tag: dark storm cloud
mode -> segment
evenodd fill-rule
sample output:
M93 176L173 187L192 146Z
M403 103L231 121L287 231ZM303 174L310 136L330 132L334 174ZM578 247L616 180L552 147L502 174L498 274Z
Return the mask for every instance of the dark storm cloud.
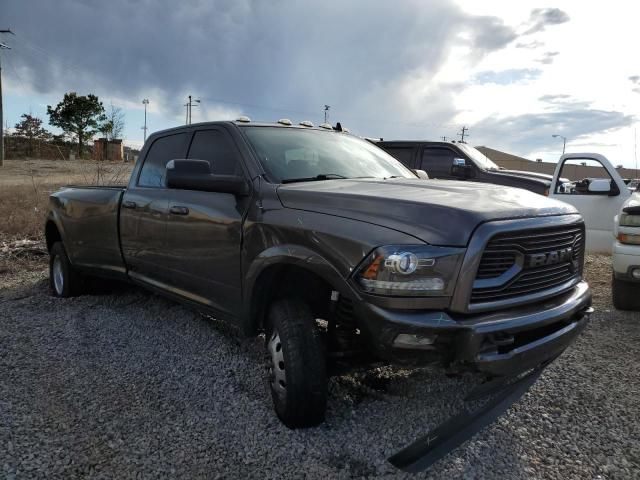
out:
M522 34L525 35L531 34L543 31L549 26L556 25L568 22L570 18L567 13L557 8L540 8L532 10L530 15L529 24L528 22L529 28Z
M28 83L39 92L60 94L69 90L130 99L135 102L155 91L165 98L164 111L180 112L184 94L192 93L202 98L204 104L223 100L249 105L265 105L293 111L317 111L325 103L332 105L332 113L349 112L361 115L400 116L407 98L398 99L398 86L405 79L417 76L428 79L438 71L462 33L477 57L504 46L515 38L515 32L498 18L469 16L448 0L421 2L308 2L233 0L178 2L171 0L113 0L106 2L70 0L50 1L3 0L3 18L16 32L12 59ZM443 119L456 113L451 104L441 108ZM448 98L447 86L443 85L441 98ZM415 102L424 100L416 93ZM379 98L370 98L374 90ZM365 98L371 105L362 105Z
M525 114L517 116L494 118L488 118L478 123L475 128L489 145L498 145L506 150L525 154L548 147L550 134L560 134L573 139L578 139L594 133L601 133L630 125L635 121L634 117L621 112L587 108L571 108L571 104L567 104L561 109L550 112Z

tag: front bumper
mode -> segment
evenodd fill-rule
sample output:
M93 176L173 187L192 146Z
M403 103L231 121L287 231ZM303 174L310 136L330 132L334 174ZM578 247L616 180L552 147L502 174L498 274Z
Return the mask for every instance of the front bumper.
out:
M413 365L441 361L459 369L477 371L497 376L514 374L556 357L573 342L586 325L591 311L591 295L587 282L580 282L568 292L539 303L493 312L477 314L455 314L442 311L402 311L385 309L366 303L357 303L355 308L360 327L375 355L389 361ZM393 342L400 333L436 338L435 344L415 349L399 348Z
M612 259L612 265L615 277L620 280L631 281L639 282L630 275L631 269L640 268L640 245L624 244L615 239L613 246Z

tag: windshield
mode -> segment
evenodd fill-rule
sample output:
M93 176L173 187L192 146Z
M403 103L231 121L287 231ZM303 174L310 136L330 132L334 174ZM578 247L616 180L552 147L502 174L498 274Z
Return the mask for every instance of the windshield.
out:
M412 172L384 151L368 142L349 135L335 132L306 129L273 127L247 127L241 128L255 150L266 171L276 182L322 180L341 178L391 178L395 177L417 178Z
M485 155L475 148L461 143L455 144L463 151L481 168L487 170L498 170L501 168L491 160Z

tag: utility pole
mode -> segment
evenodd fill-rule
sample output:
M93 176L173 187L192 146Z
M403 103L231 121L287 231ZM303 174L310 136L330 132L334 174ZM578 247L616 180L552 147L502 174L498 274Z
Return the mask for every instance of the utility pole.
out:
M1 62L0 64L0 168L4 163L4 128L3 119L2 86L2 77ZM0 51L6 49L10 49L10 47L5 44L0 42ZM0 33L8 33L13 35L13 32L9 29L0 30Z
M188 97L188 103L185 104L186 108L186 119L185 124L190 125L192 122L192 107L194 106L198 106L199 103L200 105L201 100L199 99L193 99L192 101L192 97L190 94Z
M144 141L146 144L147 128L147 105L149 104L149 100L145 98L145 99L142 100L142 104L144 105L144 125L142 128L144 132Z
M326 105L325 103L324 108L324 123L327 123L328 117L328 113L330 109L330 105Z
M460 143L466 143L464 139L465 139L465 136L468 136L468 128L465 126L463 126L461 130L461 133L456 134L461 137Z

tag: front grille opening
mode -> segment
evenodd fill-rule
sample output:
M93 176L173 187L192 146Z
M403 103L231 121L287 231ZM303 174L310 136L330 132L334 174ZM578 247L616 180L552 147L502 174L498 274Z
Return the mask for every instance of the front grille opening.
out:
M533 329L515 333L508 335L509 339L509 342L501 341L496 341L492 338L487 338L487 348L495 351L499 354L506 354L518 348L536 341L552 334L564 328L571 323L571 320L567 320L554 323Z
M512 350L528 344L552 334L566 327L570 322L558 322L531 330L520 332L514 335L514 341L512 345L508 346L498 346L498 353L507 353Z
M572 281L581 275L584 250L584 224L500 233L494 236L485 247L476 276L476 280L495 279L503 275L520 262L520 267L514 269L515 274L507 278L501 283L488 286L472 288L471 304L508 300L556 287ZM571 249L570 256L566 249Z

